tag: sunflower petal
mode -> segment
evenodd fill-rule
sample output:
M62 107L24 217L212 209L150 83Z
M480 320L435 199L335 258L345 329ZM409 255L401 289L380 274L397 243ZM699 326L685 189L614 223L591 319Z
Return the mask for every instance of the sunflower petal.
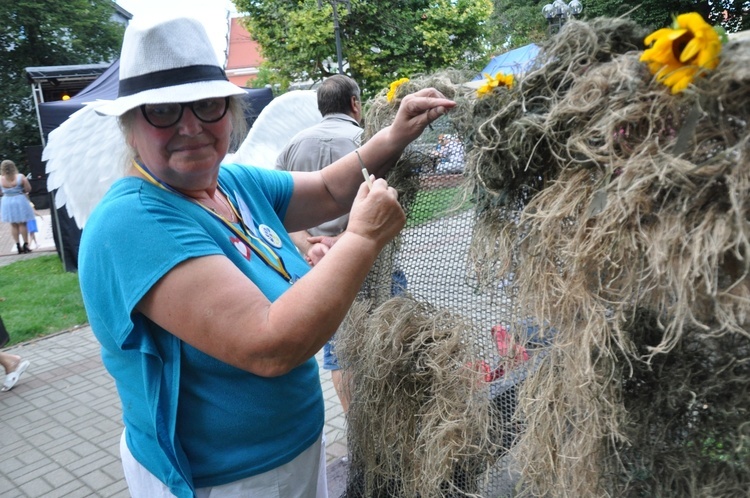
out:
M674 30L668 30L671 32L666 35L667 39L671 41L678 39L688 32L688 30L686 29L678 29Z
M694 33L703 29L707 26L710 28L701 15L695 12L692 12L679 15L676 20L679 27L684 28L693 32Z
M673 94L681 92L699 75L703 75L706 69L714 69L718 64L722 46L720 37L716 30L707 23L700 14L694 12L680 15L676 17L672 28L663 28L656 31L644 39L644 43L649 47L640 55L640 61L647 63L650 72L654 75L656 80L670 87Z
M649 47L654 41L663 37L667 35L672 30L669 28L662 28L649 35L644 39L644 44Z
M702 41L698 38L693 38L685 47L679 56L679 60L684 63L686 63L695 57L701 51L702 45Z

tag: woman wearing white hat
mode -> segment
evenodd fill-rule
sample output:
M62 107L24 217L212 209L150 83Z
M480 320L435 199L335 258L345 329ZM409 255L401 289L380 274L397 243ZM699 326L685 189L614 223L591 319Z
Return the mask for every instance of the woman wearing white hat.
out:
M244 91L227 81L204 31L196 20L178 19L147 26L133 22L126 30L120 63L120 97L96 111L118 116L134 158L125 178L118 180L93 212L83 231L79 259L79 277L92 329L102 345L103 362L116 381L122 403L125 428L121 448L126 477L132 496L209 496L307 497L326 496L324 451L321 443L324 405L314 355L337 329L380 250L399 232L406 220L395 191L382 179L363 184L359 158L353 153L317 173L290 173L238 165L219 166L244 116L238 104ZM393 124L356 151L375 177L381 177L425 127L455 104L431 88L404 98ZM311 270L297 252L286 231L302 230L350 211L347 232L321 263Z

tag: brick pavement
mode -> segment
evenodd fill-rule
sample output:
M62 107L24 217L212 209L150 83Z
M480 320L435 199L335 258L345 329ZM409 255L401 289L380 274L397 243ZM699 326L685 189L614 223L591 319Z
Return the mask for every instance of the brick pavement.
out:
M87 326L5 349L30 361L31 365L11 392L0 393L0 431L3 455L0 459L0 494L3 498L60 497L128 497L119 458L119 440L122 430L120 403L111 378L101 363L99 347L90 327ZM329 466L337 464L346 451L345 438L345 420L328 372L321 369L321 379L326 405L326 419L327 459ZM331 498L340 496L342 482L331 482Z
M49 209L43 209L35 211L40 215L36 217L38 232L36 235L37 245L31 243L30 246L34 252L38 251L47 252L55 252L55 248L53 236L51 215ZM11 256L15 257L19 256L15 245L17 241L12 240L10 224L6 223L0 221L0 262L5 259L5 256ZM3 200L0 196L0 204Z

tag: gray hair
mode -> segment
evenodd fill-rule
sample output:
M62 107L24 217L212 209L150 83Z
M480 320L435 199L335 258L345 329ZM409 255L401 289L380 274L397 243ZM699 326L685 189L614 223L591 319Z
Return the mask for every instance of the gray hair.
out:
M355 97L359 102L360 98L360 89L357 83L351 78L341 74L337 74L326 79L317 90L317 98L318 108L322 116L334 113L350 114L351 110L351 97Z

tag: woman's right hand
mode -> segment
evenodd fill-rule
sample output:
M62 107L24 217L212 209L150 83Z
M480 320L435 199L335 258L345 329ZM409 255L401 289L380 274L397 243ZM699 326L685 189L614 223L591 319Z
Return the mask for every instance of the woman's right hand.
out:
M435 120L447 113L457 104L453 101L448 99L440 92L434 88L424 88L403 98L400 103L399 108L393 122L389 128L388 142L398 145L401 150L414 140L419 137L426 127Z
M181 339L207 354L224 362L261 376L272 377L286 374L316 354L340 326L382 248L398 234L405 224L405 215L398 201L397 192L383 179L374 180L371 190L365 182L358 189L346 231L314 267L272 302L229 258L219 255L190 258L176 266L160 279L139 302L137 309L151 320Z
M404 226L406 221L406 216L398 201L398 194L396 190L388 185L386 179L376 179L371 188L364 181L359 189L351 210L347 228L347 232L356 234L376 244L378 251L394 238Z

